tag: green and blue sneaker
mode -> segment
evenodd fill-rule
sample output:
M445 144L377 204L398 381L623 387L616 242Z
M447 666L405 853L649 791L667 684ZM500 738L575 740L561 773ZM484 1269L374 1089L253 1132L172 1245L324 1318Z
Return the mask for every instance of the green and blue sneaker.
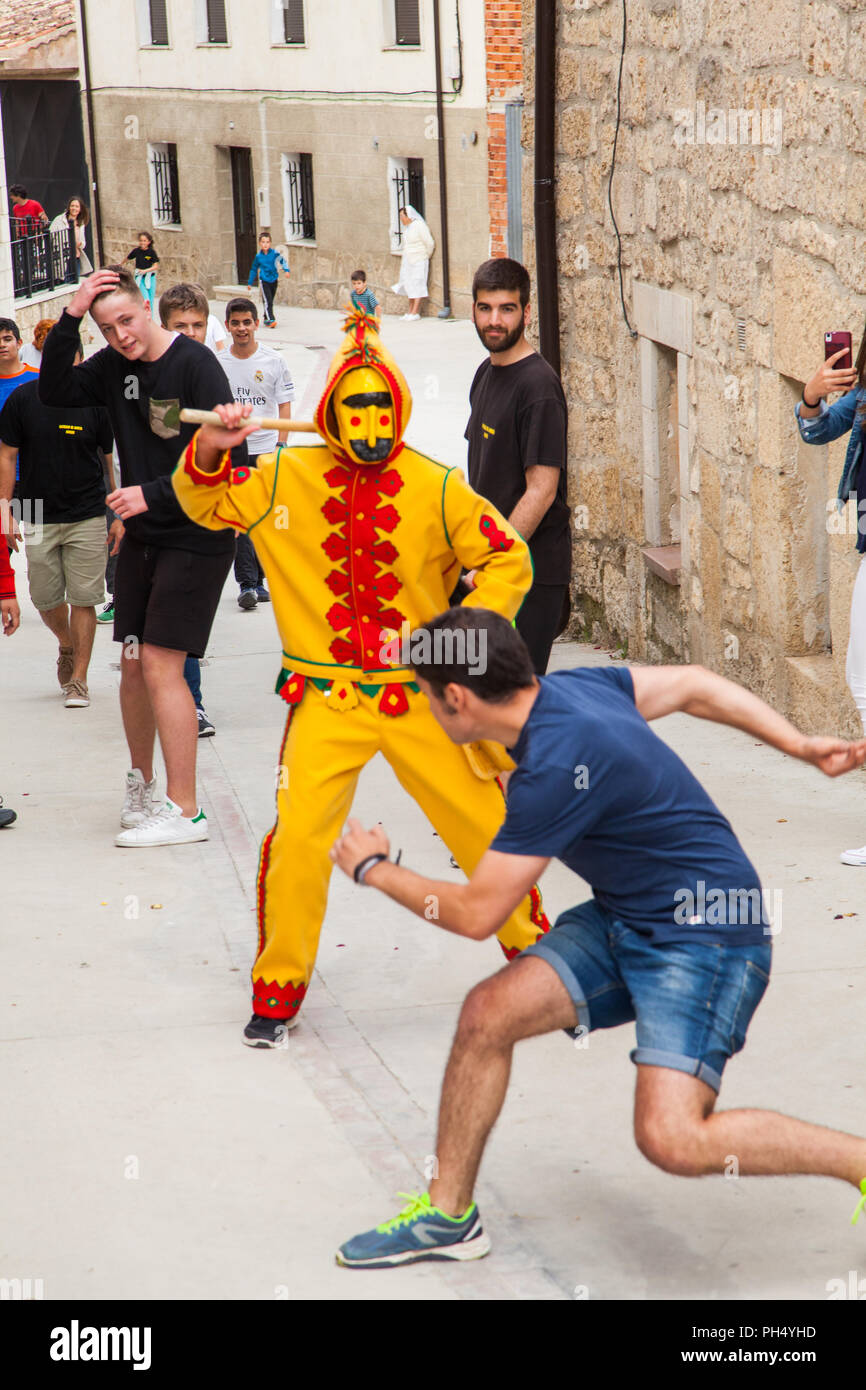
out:
M337 1250L336 1260L339 1265L352 1268L384 1268L427 1260L452 1260L463 1261L481 1258L490 1251L490 1242L481 1225L478 1209L473 1201L462 1217L452 1217L432 1205L428 1193L398 1193L409 1202L398 1215L373 1229L352 1238Z
M851 1224L856 1225L860 1216L866 1209L866 1178L861 1179L860 1190L863 1195L858 1202L851 1219Z

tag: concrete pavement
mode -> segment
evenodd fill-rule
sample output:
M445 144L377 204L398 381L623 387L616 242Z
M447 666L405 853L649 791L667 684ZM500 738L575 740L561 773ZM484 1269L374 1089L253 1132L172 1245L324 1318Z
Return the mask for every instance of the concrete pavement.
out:
M228 581L203 672L205 705L219 732L200 744L200 784L212 837L202 845L124 853L113 846L127 760L117 705L117 649L104 629L97 632L89 710L65 710L55 681L53 643L27 599L23 559L14 560L24 615L20 632L0 643L0 792L20 817L0 838L5 881L0 939L0 1090L7 1122L0 1135L0 1278L42 1278L46 1298L447 1299L823 1299L830 1279L866 1274L866 1230L848 1225L854 1190L820 1179L684 1181L656 1171L638 1154L631 1137L633 1027L593 1035L582 1049L557 1034L518 1047L509 1097L484 1165L478 1199L494 1252L478 1264L362 1273L335 1268L332 1250L348 1236L397 1212L396 1191L424 1188L424 1159L433 1152L437 1093L460 1002L472 984L502 964L496 945L464 942L410 917L380 896L334 878L314 986L287 1048L268 1054L241 1046L254 941L253 882L257 842L272 822L274 771L285 709L272 693L280 649L270 609L241 613ZM728 1066L721 1104L771 1107L844 1129L865 1131L866 873L838 864L839 850L866 841L866 773L833 782L731 730L676 715L657 725L728 814L768 888L783 895L773 983L753 1022L745 1051ZM438 458L460 463L467 387L482 353L469 324L385 321L385 333L416 394L410 441ZM410 865L440 878L453 875L446 850L380 759L362 777L355 811L366 821L382 819ZM339 331L335 313L281 309L274 341L286 352L306 415ZM554 865L542 883L549 916L587 895L584 884ZM552 666L610 662L608 652L559 643Z

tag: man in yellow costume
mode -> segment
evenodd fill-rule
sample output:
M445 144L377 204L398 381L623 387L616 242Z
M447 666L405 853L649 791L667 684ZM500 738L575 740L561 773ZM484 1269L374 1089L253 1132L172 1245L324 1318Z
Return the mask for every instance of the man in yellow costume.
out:
M209 529L234 528L251 536L268 580L284 655L276 690L290 706L279 759L276 824L262 842L257 882L258 951L252 974L254 1012L243 1036L248 1046L273 1047L295 1022L314 968L332 866L328 853L347 819L360 770L380 750L467 875L472 871L504 820L504 801L495 773L511 765L502 748L485 746L467 752L446 738L414 681L405 650L409 631L446 610L462 568L474 571L475 586L464 601L514 618L533 579L528 546L492 506L469 487L462 475L403 444L412 399L402 374L377 337L374 320L359 309L346 320L347 334L333 361L315 419L325 444L277 449L259 457L258 467L231 469L229 450L248 435L250 406L218 406L224 428L206 424L195 434L172 478L178 501L192 520ZM512 958L549 928L535 886L497 934L507 957Z

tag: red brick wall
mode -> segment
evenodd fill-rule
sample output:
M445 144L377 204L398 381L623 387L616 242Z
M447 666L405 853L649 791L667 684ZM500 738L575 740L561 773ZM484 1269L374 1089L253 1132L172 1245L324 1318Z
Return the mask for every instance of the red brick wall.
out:
M502 111L489 110L491 104L515 96L522 88L522 0L485 0L485 30L487 65L488 131L488 192L490 227L490 255L503 256L507 254L507 198L505 117Z

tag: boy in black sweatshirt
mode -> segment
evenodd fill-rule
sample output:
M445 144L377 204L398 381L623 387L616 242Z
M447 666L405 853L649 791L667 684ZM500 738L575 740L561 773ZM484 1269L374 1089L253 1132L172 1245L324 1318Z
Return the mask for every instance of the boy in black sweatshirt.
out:
M126 526L116 571L114 639L124 644L121 665L121 709L131 762L117 846L134 848L207 839L207 820L197 801L195 775L197 728L195 707L182 673L187 653L202 657L235 548L232 531L210 532L190 522L176 501L169 478L196 427L181 423L178 412L185 407L208 409L231 400L231 391L222 368L208 349L188 337L170 332L152 319L131 274L118 266L97 271L81 284L45 344L38 392L43 404L63 406L103 405L110 415L125 483L106 500ZM88 309L109 345L76 368L73 364L82 319ZM164 803L156 797L152 755L158 731L168 778Z

